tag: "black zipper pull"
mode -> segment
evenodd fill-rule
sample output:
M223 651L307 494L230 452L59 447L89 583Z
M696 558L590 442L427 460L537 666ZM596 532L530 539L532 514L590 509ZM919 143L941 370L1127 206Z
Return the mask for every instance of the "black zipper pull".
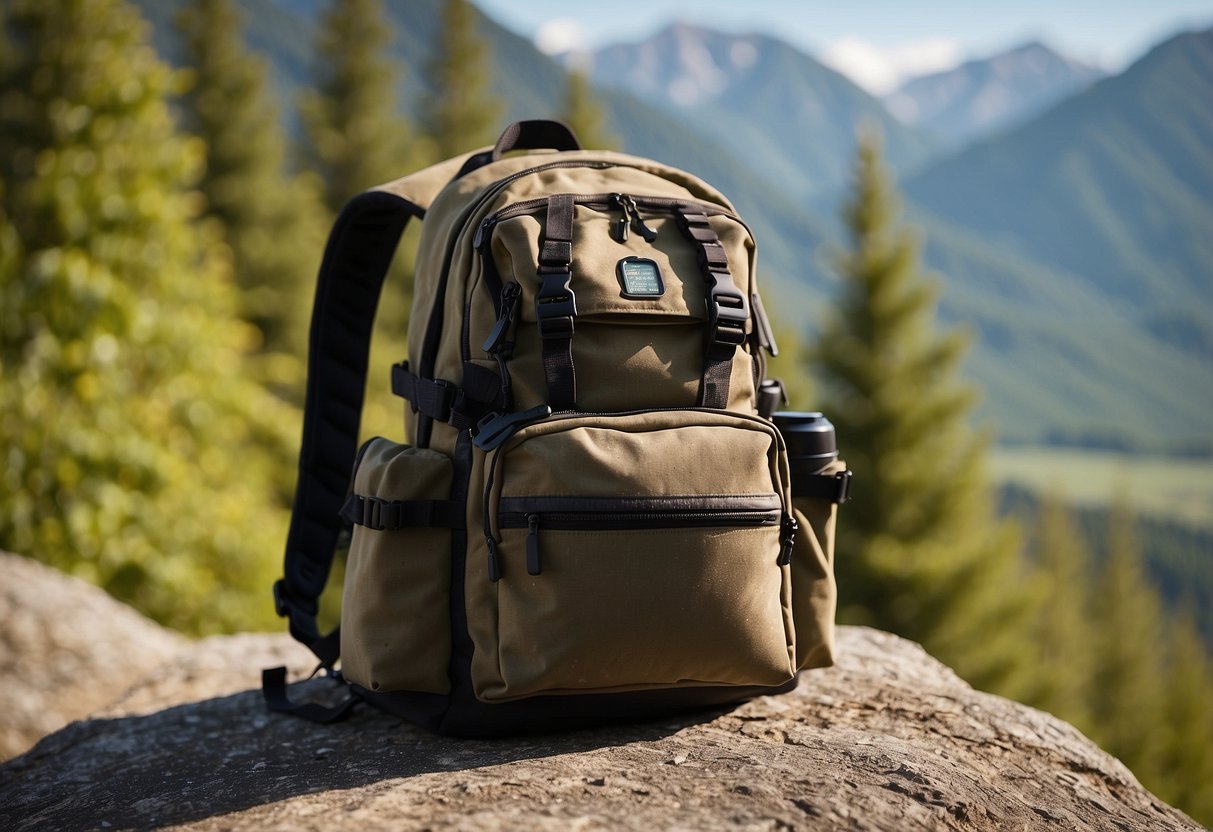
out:
M783 521L781 531L781 547L778 565L785 566L790 564L794 545L796 532L799 530L799 525L793 514L787 514Z
M623 199L628 212L630 212L633 224L636 229L642 236L647 243L653 243L657 236L657 231L646 224L641 215L635 199L631 196L625 195Z
M611 196L612 202L618 207L621 212L620 217L615 221L613 235L617 242L626 243L628 239L628 230L631 218L623 195L616 193Z
M485 452L494 450L506 441L518 430L529 424L541 421L549 417L552 412L550 405L543 404L524 411L501 414L494 412L488 414L478 422L474 442L475 446Z
M539 514L529 514L528 519L528 532L526 543L527 571L532 576L541 574L541 566L539 546Z
M501 579L500 559L495 540L492 536L486 536L486 541L488 552L487 568L490 581L496 582Z
M522 291L520 284L512 280L503 287L501 295L501 314L482 346L484 352L494 356L503 346L510 329L516 318Z
M484 220L477 230L473 238L473 248L477 250L481 249L483 245L487 243L491 235L492 230L497 221L495 216L490 216Z

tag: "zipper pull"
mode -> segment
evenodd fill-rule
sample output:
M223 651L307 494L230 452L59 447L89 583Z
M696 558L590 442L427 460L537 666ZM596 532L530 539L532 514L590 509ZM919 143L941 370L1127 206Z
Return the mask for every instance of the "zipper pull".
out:
M777 565L786 566L790 564L794 545L796 532L800 529L798 522L793 514L786 514L782 524L781 543L781 549Z
M541 574L541 566L538 535L540 518L538 514L529 514L528 519L528 532L526 544L527 572L532 576Z
M491 536L486 536L486 541L488 552L487 568L490 581L495 582L499 581L501 577L500 558L497 548L495 539Z
M528 410L502 414L492 411L477 423L474 445L484 452L492 451L508 440L513 434L526 425L544 420L550 416L552 412L550 405L542 404Z
M506 338L516 318L522 291L520 284L512 280L503 287L501 295L501 311L500 316L482 346L484 352L494 356L503 347Z
M481 249L484 244L488 242L493 228L497 222L495 216L490 216L484 220L477 230L473 238L473 248L477 250Z
M653 243L657 236L657 231L646 224L641 215L635 200L632 196L624 195L622 198L627 208L631 215L633 225L642 236L647 243Z
M613 236L616 241L622 243L626 243L628 239L628 230L630 222L630 215L622 194L617 193L612 195L611 200L618 207L621 212L620 216L615 222Z

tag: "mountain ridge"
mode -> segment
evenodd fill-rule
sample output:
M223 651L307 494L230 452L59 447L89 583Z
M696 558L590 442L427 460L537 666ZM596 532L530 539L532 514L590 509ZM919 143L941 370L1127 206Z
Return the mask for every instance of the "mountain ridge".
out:
M948 148L955 148L995 132L1026 122L1049 107L1107 75L1102 70L1067 56L1038 41L1032 41L992 55L968 60L948 70L914 77L905 81L892 93L881 98L891 111L907 124L929 128Z

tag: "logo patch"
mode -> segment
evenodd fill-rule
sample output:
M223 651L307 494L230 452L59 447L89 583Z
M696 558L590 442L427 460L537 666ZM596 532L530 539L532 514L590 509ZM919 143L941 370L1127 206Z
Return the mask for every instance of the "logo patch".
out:
M641 299L660 297L664 294L664 285L658 265L654 260L632 256L622 259L617 264L617 273L622 286L622 296L626 298Z

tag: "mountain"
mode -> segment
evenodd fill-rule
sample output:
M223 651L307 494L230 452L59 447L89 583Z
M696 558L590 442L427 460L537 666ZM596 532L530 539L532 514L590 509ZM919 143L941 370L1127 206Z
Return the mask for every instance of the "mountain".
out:
M1213 406L1206 364L1183 344L1207 337L1198 304L1177 302L1148 320L1080 272L1006 235L972 227L964 210L954 214L927 200L908 206L911 219L927 233L923 258L943 279L940 313L945 322L967 325L976 338L965 371L986 393L977 418L995 427L1001 439L1017 442L1076 441L1158 448L1189 438L1213 447L1208 415ZM835 201L852 168L852 126L868 114L889 129L888 152L906 166L906 146L925 147L916 134L899 127L874 98L782 43L757 36L733 37L679 26L675 31L692 32L718 67L728 58L753 70L700 89L690 112L651 92L642 95L624 86L600 91L607 121L626 151L662 160L694 172L729 194L754 230L760 248L760 280L771 311L785 324L812 332L834 289L828 260L841 237ZM319 2L311 0L248 0L246 39L271 65L284 121L291 125L299 88L307 82ZM565 70L522 37L481 16L478 25L492 52L491 82L503 106L502 120L553 116L562 108ZM385 4L394 33L393 54L404 66L400 108L413 113L424 86L424 68L436 37L440 0ZM138 0L154 25L157 46L168 57L179 56L168 21L182 0ZM810 201L803 193L808 176L833 182L831 190ZM1055 223L1089 223L1090 206L1079 203ZM1187 125L1162 122L1154 129L1161 135L1186 136ZM787 121L782 114L800 98L801 113ZM1141 257L1166 255L1145 247ZM1196 144L1207 151L1208 138L1195 138Z
M959 153L908 179L905 189L913 200L928 211L1035 260L1077 276L1099 295L1112 299L1129 319L1158 339L1213 366L1213 122L1213 29L1175 37L1156 47L1121 75L1101 82L1030 123ZM1213 386L1213 369L1207 370L1205 386Z
M564 63L586 67L595 85L625 91L672 114L748 162L763 178L782 184L786 192L799 198L836 193L847 181L854 152L856 127L869 124L884 133L887 160L899 170L910 170L930 156L934 142L892 118L880 102L840 74L782 41L762 34L732 35L686 24L674 24L639 43L614 45L589 54L565 54Z
M911 79L882 99L890 111L905 123L932 132L945 147L955 148L1002 129L1025 122L1064 98L1081 90L1105 76L1101 70L1060 54L1037 41L985 59L968 61L953 69Z

